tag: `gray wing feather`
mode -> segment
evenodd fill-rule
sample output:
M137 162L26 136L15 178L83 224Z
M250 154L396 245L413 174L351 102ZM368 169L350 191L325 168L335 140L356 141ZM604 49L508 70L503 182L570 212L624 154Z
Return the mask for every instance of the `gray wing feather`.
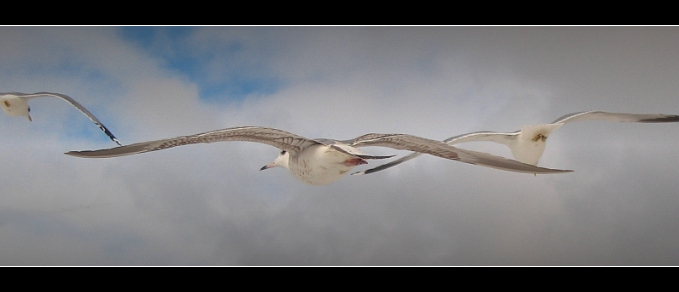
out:
M450 145L466 142L479 141L490 141L508 145L510 141L516 139L520 131L509 133L504 133L485 131L478 132L474 132L460 135L448 138L442 141ZM387 169L418 157L424 153L415 152L408 155L376 167L366 170L353 173L351 175L363 175L372 173Z
M467 142L484 141L489 141L507 145L518 137L520 130L519 131L511 132L510 133L500 132L482 131L469 133L456 136L448 138L442 141L450 145Z
M292 153L297 153L306 148L312 145L319 144L320 142L277 129L260 127L246 126L248 127L236 127L213 131L187 136L138 143L120 147L89 151L72 151L65 153L69 155L88 158L101 158L122 156L148 152L170 148L178 146L202 143L207 143L227 141L238 141L253 142L267 144Z
M402 150L408 150L431 155L451 160L455 160L466 163L485 166L510 171L529 173L553 173L572 172L569 170L560 170L544 168L522 163L517 161L481 152L460 149L449 145L443 142L415 136L403 134L368 134L355 138L351 146L357 147L378 146Z
M352 173L352 175L363 175L372 173L387 169L418 157L423 154L421 153L414 152L410 154L393 161L383 164L373 168L365 170Z
M562 124L578 121L595 120L618 122L631 122L654 123L679 122L679 115L649 114L612 113L599 111L587 111L585 112L581 112L569 114L559 118L552 123L555 124L561 123Z

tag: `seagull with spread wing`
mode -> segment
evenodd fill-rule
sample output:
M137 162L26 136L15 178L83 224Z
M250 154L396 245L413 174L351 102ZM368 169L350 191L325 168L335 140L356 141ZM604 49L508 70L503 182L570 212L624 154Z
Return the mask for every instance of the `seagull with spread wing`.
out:
M598 111L585 111L566 115L549 124L531 125L524 126L521 130L508 133L484 131L464 134L443 140L446 143L450 145L467 142L482 141L488 141L503 144L509 147L515 159L521 162L532 165L536 165L543 154L545 149L548 136L554 131L564 125L571 122L593 120L621 122L660 123L679 122L679 115L646 114L613 113ZM377 172L397 165L404 162L418 157L422 153L413 153L401 158L374 168L354 173L354 175L362 175Z
M14 92L10 92L8 93L0 93L0 106L9 116L26 116L31 122L32 120L30 113L30 107L28 104L28 100L39 97L55 97L64 100L73 106L85 115L99 127L112 141L121 146L123 146L114 135L90 112L84 107L72 98L63 94L47 92L41 92L29 94Z
M528 173L562 173L571 171L543 168L480 152L459 149L442 142L405 134L367 134L350 140L310 139L278 129L252 126L229 128L192 135L133 144L115 148L87 151L72 151L65 154L79 157L92 158L102 158L122 156L143 153L191 144L230 141L244 141L268 144L281 150L279 157L269 164L260 169L264 170L274 167L282 167L288 169L295 178L305 183L313 185L325 185L337 181L357 165L365 164L372 159L385 159L392 156L377 156L365 154L357 148L374 146L413 151L452 160L510 171Z

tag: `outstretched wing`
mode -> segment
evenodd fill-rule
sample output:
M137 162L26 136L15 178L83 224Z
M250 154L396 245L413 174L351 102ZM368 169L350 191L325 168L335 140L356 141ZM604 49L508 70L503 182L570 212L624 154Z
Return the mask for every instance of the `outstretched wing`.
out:
M461 149L451 146L443 142L415 136L404 134L368 134L356 138L350 145L354 147L363 147L372 146L387 147L395 149L412 151L420 153L427 154L447 159L459 161L471 164L485 166L503 170L528 173L554 173L571 172L571 170L561 170L544 168L522 163L517 161L481 152Z
M563 124L578 121L597 120L618 122L664 123L671 122L679 122L679 115L651 114L612 113L599 111L587 111L568 114L557 119L551 124ZM511 142L516 139L521 131L517 131L509 133L491 132L484 131L465 134L442 140L450 145L466 142L477 141L489 141L504 144L511 148ZM413 153L406 156L382 165L366 170L354 173L352 175L362 175L372 173L383 170L413 159L421 155L423 153Z
M612 113L599 111L587 111L585 112L581 112L568 114L559 118L552 123L555 124L563 124L577 121L596 120L619 122L631 122L654 123L679 122L679 115L649 114Z
M448 138L442 141L450 145L466 142L481 141L490 141L507 145L512 141L516 139L520 131L509 133L505 133L485 131L478 132L474 132L460 135ZM424 153L414 152L410 154L393 161L383 164L373 168L353 173L351 175L363 175L372 173L387 169L418 157Z
M251 126L237 127L213 131L187 136L138 143L114 148L89 151L72 151L65 153L69 155L88 158L101 158L123 156L159 150L185 145L201 143L207 143L227 141L240 141L253 142L267 144L292 153L297 153L306 148L312 145L319 144L320 142L277 129Z
M39 92L30 94L22 93L17 93L5 93L8 94L12 94L26 99L30 99L38 97L45 97L50 96L59 98L69 103L85 115L92 121L113 141L118 145L122 146L118 139L106 128L102 122L97 119L94 115L83 106L76 101L72 98L66 95L58 93L46 92Z

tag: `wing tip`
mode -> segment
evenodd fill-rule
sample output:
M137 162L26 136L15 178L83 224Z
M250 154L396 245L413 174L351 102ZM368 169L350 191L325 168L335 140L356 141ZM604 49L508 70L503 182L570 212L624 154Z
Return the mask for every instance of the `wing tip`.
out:
M68 151L63 154L71 156L76 157L86 158L90 156L83 154L87 152L88 151Z
M548 168L536 166L538 169L539 167L540 172L528 172L526 173L541 174L552 174L569 173L574 172L574 170L570 170L558 169Z
M397 155L375 155L359 154L354 155L356 156L363 159L377 159L375 160L384 159L388 159L393 157Z
M669 115L664 117L645 119L639 120L639 122L644 123L660 123L675 122L679 122L679 115Z
M124 150L126 148L118 147L115 148L98 150L69 151L64 153L65 154L71 156L83 158L109 158L129 155L138 153L142 153L146 151L135 151L129 152L121 151L121 148Z

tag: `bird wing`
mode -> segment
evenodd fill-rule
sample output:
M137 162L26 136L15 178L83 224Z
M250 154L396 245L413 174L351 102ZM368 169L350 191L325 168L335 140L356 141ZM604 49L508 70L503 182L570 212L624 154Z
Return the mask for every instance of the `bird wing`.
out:
M635 122L652 123L679 122L679 115L648 114L611 113L599 111L587 111L568 114L557 119L551 124L563 124L577 121L596 120L619 122ZM456 136L443 140L450 145L467 142L478 141L490 141L506 145L511 148L511 142L516 140L521 131L517 131L509 133L493 132L483 131L469 133ZM352 175L362 175L372 173L383 170L413 159L423 154L416 152L382 165L366 170L354 173Z
M468 133L448 138L442 141L450 145L467 142L482 141L489 141L507 145L510 145L510 142L516 139L521 131L517 131L509 133L500 132L483 131Z
M587 111L585 112L572 113L563 116L554 121L553 124L557 124L559 123L563 124L577 121L596 120L619 122L631 122L654 123L675 122L679 122L679 115L651 114L641 114L619 113L613 113L598 111Z
M103 123L96 118L92 113L79 103L69 96L62 94L58 93L46 92L39 92L30 94L22 93L8 93L19 96L28 100L33 98L50 96L59 98L69 103L85 115L93 122L113 141L118 145L122 146L118 139L105 127Z
M448 138L442 141L450 145L460 143L478 141L490 141L507 145L509 146L511 141L515 140L520 131L510 133L506 133L485 131L476 132L468 133ZM383 164L373 168L353 173L351 175L363 175L381 171L418 157L424 153L414 152L410 154L393 161Z
M71 151L64 154L80 157L91 158L101 158L123 156L159 150L185 145L201 143L207 143L227 141L240 141L253 142L267 144L288 152L295 154L313 145L323 143L317 141L277 129L251 126L244 126L206 132L194 135L144 142L113 148L88 151Z
M480 165L509 171L529 173L554 173L571 172L571 170L561 170L544 168L522 163L517 161L481 152L461 149L454 147L443 142L415 136L404 134L367 134L354 139L351 146L356 147L378 146L402 150L408 150L431 155L447 159L454 160L476 165Z

